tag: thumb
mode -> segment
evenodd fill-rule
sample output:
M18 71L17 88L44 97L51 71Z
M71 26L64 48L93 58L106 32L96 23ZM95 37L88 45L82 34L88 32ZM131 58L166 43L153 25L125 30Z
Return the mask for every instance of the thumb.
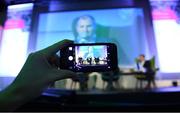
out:
M63 79L70 78L77 76L75 72L68 70L58 69L60 70L56 69L51 69L51 71L50 69L48 73L50 74L48 74L49 78L50 81L48 82L50 82L54 81Z

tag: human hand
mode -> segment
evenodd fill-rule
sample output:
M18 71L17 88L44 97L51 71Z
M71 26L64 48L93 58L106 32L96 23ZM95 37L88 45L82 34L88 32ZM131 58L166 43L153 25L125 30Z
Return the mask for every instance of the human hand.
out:
M63 47L68 46L68 45L73 43L73 42L68 40L64 40L57 43L42 50L30 54L27 59L23 67L18 75L11 85L4 91L6 97L7 94L8 96L4 102L7 103L3 106L5 107L9 106L10 107L13 109L39 96L46 87L51 83L57 80L68 78L75 76L76 76L74 72L68 70L64 70L56 68L50 65L50 64L48 61L52 56L56 54L56 52L63 48ZM0 103L1 106L3 104L1 103ZM0 100L2 99L1 97Z

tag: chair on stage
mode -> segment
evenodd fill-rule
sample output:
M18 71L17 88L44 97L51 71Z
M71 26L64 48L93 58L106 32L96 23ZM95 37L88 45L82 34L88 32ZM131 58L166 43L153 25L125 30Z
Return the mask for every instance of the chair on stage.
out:
M150 78L147 77L147 75L143 74L144 73L137 75L135 75L136 79L137 79L136 84L136 89L143 89L143 83L148 81L150 79L150 88L153 88L151 86L152 84L154 89L156 86L155 77L156 73L159 69L160 68L156 68L155 63L155 56L153 56L150 60L151 69L153 70L153 76L152 74ZM136 63L138 63L138 61L139 60L135 59Z
M114 85L118 88L120 88L119 80L120 74L119 67L117 70L108 72L104 72L102 73L102 77L101 77L103 81L103 89L112 90L114 90L115 89L113 84L116 84ZM105 89L105 82L107 82L107 86Z
M80 87L80 91L81 89L83 91L88 89L87 83L89 78L87 73L77 73L77 76L73 78L72 77L71 89L75 89L77 86L78 83Z
M88 73L81 73L83 72L79 73L81 72L77 73L77 77L70 79L72 80L71 84L70 88L71 86L71 89L76 89L77 85L78 84L79 84L81 92L82 91L84 91L90 89L96 89L97 75L96 73L90 73L92 72Z

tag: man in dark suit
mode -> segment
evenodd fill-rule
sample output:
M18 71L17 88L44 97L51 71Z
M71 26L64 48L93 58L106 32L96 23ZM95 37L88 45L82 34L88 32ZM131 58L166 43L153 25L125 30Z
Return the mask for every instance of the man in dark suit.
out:
M138 67L138 71L140 71L140 75L141 74L145 75L147 80L148 80L148 84L147 84L146 88L151 88L151 81L154 85L154 77L155 73L153 69L152 68L150 60L145 60L145 55L141 54L142 55L139 55L137 66Z

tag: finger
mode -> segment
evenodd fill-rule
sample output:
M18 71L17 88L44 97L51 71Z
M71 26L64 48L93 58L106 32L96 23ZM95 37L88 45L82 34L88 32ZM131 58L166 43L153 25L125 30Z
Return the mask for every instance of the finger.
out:
M42 50L41 52L43 52L43 54L47 55L45 56L49 56L53 55L61 49L67 46L68 46L68 45L73 43L73 41L65 39L66 40L63 40L52 45Z
M58 55L54 54L56 55L53 55L48 58L48 62L53 66L59 67L60 65L60 57L59 59Z
M68 70L63 70L59 69L61 70L55 69L51 69L48 76L49 76L50 79L48 79L52 81L50 82L54 81L68 78L76 77L77 76L76 73L73 72Z

